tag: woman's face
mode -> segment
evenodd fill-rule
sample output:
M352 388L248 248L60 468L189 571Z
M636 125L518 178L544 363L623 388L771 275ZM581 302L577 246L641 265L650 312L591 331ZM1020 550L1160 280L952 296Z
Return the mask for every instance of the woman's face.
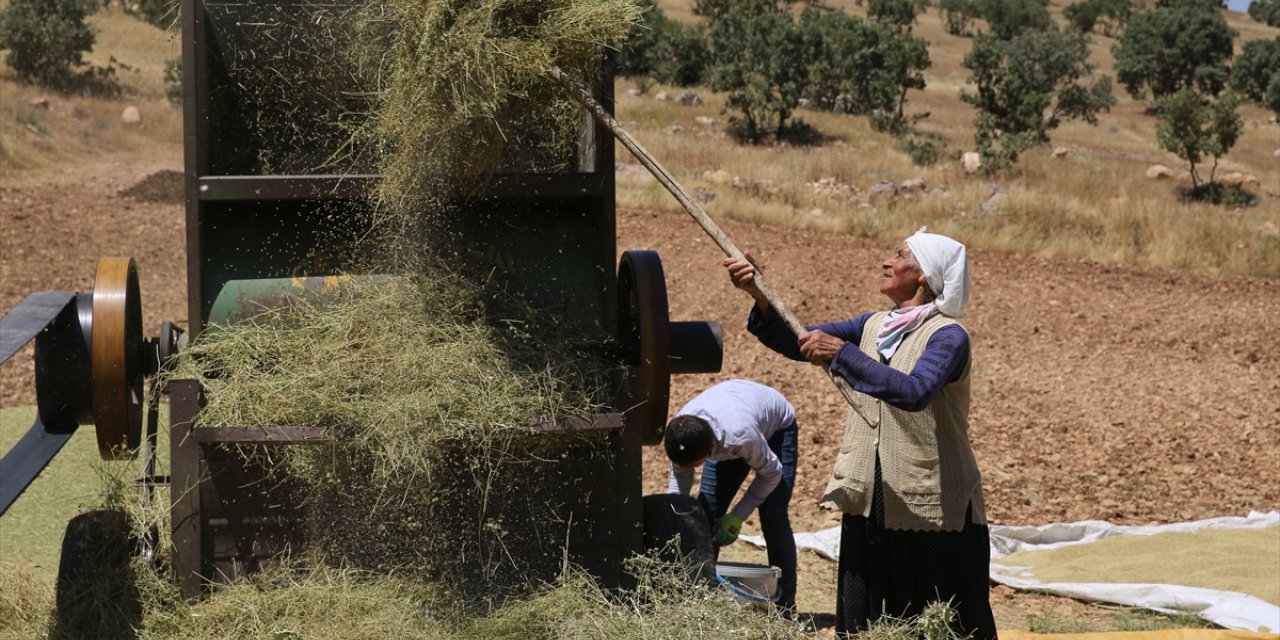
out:
M891 257L882 264L883 271L880 283L880 292L899 304L912 299L926 282L925 276L912 256L910 249L906 243L902 243Z

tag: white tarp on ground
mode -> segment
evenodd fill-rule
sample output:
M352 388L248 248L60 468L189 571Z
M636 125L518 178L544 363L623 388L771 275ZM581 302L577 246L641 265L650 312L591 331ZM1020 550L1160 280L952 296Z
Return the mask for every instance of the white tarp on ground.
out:
M1183 523L1143 526L1123 526L1095 520L1050 524L1036 527L991 525L991 580L1014 588L1041 591L1089 601L1101 601L1167 612L1191 611L1214 623L1227 628L1254 631L1280 631L1280 607L1249 595L1233 592L1166 584L1066 583L1044 583L1037 581L1021 567L1003 565L999 559L1018 551L1041 550L1091 542L1115 535L1148 535L1173 532L1191 532L1203 529L1238 529L1261 528L1280 525L1280 511L1266 513L1253 512L1246 517L1223 517ZM839 526L819 531L794 534L798 548L811 550L828 559L838 559L840 532ZM743 536L743 540L759 547L766 546L761 536Z

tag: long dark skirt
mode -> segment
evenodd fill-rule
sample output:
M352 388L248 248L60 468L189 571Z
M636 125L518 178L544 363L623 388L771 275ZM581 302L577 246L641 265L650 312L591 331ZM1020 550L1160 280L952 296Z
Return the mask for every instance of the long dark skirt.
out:
M885 528L880 471L877 459L876 484L871 517L844 515L842 523L838 570L836 628L838 633L847 634L864 630L882 615L904 617L918 615L930 602L950 600L958 613L957 630L981 640L997 638L996 628L989 602L989 535L987 526L974 524L967 517L964 530L952 532L889 530Z

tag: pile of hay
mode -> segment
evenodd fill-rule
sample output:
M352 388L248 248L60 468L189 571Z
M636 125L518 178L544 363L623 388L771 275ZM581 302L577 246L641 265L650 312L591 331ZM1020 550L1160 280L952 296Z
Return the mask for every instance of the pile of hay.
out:
M437 270L430 277L348 279L322 299L300 296L282 308L266 309L251 320L208 330L186 350L171 377L199 380L208 402L198 417L201 427L296 426L326 427L349 442L335 447L281 447L246 455L271 456L268 467L302 485L310 539L331 564L411 573L481 590L486 582L520 584L522 575L543 573L530 567L560 566L560 547L571 519L559 495L536 495L539 480L550 482L571 457L581 464L610 465L600 433L535 435L534 422L597 413L612 394L615 366L598 353L600 345L584 347L552 323L511 300L494 297L462 278Z
M380 139L385 143L381 200L393 213L419 209L422 201L480 194L495 171L554 171L574 167L584 111L573 99L544 74L554 64L589 87L597 81L605 50L625 40L642 11L634 0L390 0L397 26L388 79L375 120Z
M420 452L443 441L460 438L487 439L509 432L527 432L536 419L593 413L607 402L609 363L544 317L512 300L494 297L463 277L441 270L417 277L356 277L332 279L332 290L324 297L300 295L284 307L265 309L252 319L229 326L212 326L182 352L181 362L169 377L198 379L208 400L200 415L201 426L317 426L349 434L377 453L380 475L421 471Z

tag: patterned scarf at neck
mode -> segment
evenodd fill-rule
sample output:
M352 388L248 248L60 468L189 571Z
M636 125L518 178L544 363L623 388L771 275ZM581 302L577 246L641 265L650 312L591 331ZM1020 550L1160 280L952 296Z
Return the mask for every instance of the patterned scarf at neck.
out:
M877 350L885 360L890 359L894 354L906 335L918 328L935 310L935 306L931 303L903 309L894 309L887 314L877 334Z

